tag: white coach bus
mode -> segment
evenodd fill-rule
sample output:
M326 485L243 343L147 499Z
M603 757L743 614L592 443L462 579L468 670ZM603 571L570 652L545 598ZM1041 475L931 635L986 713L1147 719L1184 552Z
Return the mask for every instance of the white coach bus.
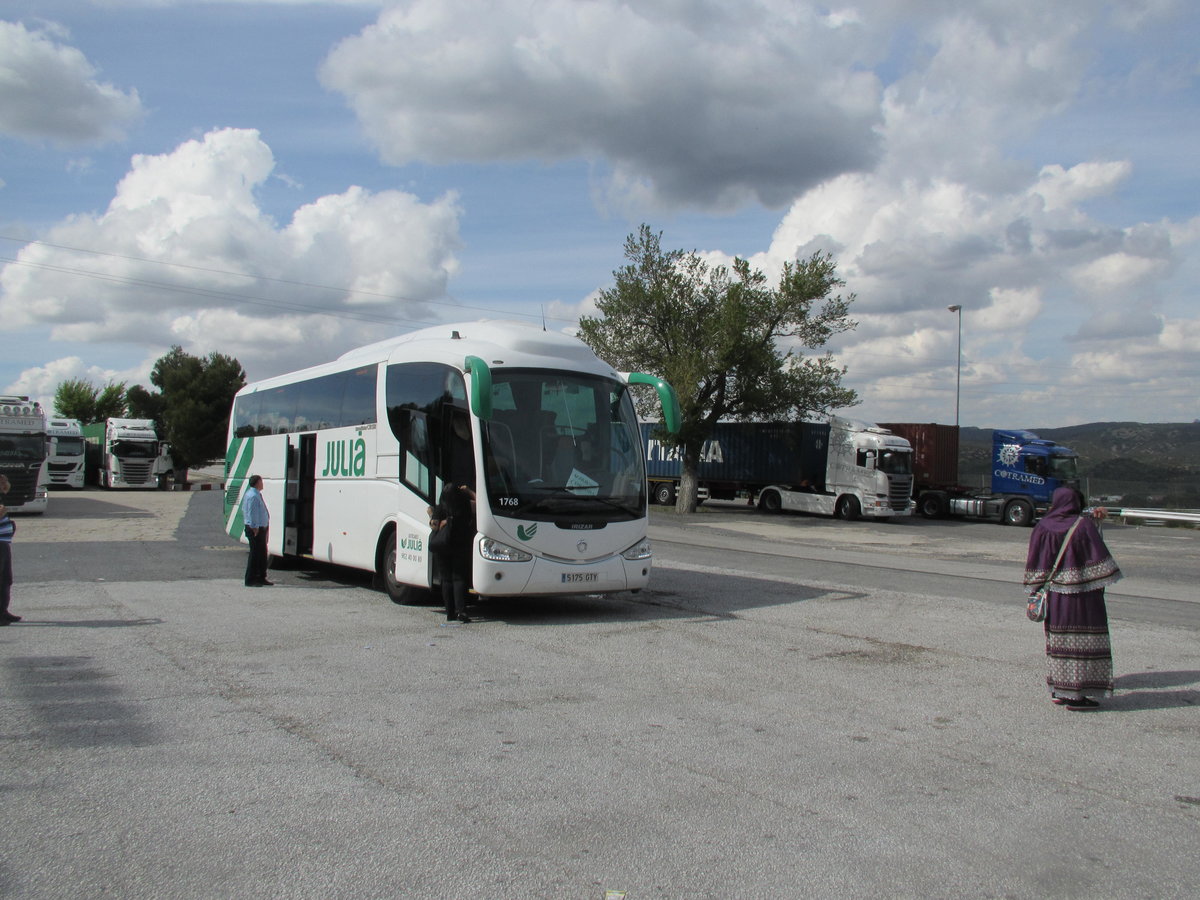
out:
M334 362L247 385L233 399L226 464L225 518L228 533L245 541L241 502L250 475L261 475L271 520L267 550L272 557L313 559L370 571L395 603L415 601L434 586L427 508L435 503L444 482L473 485L477 495L477 533L473 543L473 590L483 597L636 591L647 585L652 560L647 534L647 490L642 444L629 384L649 384L657 390L667 428L677 430L679 409L675 391L657 376L616 372L576 339L519 323L485 321L427 328L349 352Z

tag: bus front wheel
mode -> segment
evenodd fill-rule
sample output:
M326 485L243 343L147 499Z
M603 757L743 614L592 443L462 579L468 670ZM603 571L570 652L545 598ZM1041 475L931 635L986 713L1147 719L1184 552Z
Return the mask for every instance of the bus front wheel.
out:
M425 593L414 587L397 581L395 574L395 568L397 552L397 542L396 537L393 532L389 537L382 558L382 571L376 573L376 579L393 603L403 605L415 603Z

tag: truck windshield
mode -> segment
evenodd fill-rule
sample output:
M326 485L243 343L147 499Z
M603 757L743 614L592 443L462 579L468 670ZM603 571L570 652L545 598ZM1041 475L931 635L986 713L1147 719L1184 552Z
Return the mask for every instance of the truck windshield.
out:
M45 456L45 436L36 434L26 435L14 435L10 434L0 436L0 459L15 461L42 460Z
M877 469L887 474L902 475L911 474L911 453L906 451L880 450L878 454Z
M56 454L59 456L80 456L84 454L84 440L80 437L61 437L57 439L57 445Z
M1049 475L1063 481L1074 481L1077 477L1077 457L1073 456L1051 456L1049 461L1050 465Z
M630 520L644 515L645 476L636 415L625 384L613 380L571 372L525 369L493 370L493 418L484 427L485 484L490 506L496 516L550 520L568 519L595 523Z
M152 459L158 456L158 450L157 443L153 442L121 440L114 443L112 447L112 453L119 458L147 458Z

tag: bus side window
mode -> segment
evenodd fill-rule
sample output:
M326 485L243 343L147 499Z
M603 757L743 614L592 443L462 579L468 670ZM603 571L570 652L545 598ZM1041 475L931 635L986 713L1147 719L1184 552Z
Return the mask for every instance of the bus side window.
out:
M427 421L424 415L407 410L409 414L406 438L401 441L404 457L401 478L424 496L431 496L432 487L430 483L431 459Z
M443 439L447 424L442 418L457 392L465 399L465 387L461 386L462 377L452 367L437 363L423 362L393 364L388 367L386 379L386 405L389 425L400 446L402 457L400 478L431 501L436 488L434 475L445 476L435 470L440 455L438 445ZM457 391L446 389L455 377L459 383Z

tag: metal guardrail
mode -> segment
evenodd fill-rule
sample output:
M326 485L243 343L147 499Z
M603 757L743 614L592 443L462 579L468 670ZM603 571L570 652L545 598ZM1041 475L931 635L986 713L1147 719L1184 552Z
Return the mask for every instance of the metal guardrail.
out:
M1113 517L1138 519L1164 522L1169 521L1188 523L1194 525L1200 525L1200 512L1185 510L1173 510L1126 508L1109 508L1109 515Z

